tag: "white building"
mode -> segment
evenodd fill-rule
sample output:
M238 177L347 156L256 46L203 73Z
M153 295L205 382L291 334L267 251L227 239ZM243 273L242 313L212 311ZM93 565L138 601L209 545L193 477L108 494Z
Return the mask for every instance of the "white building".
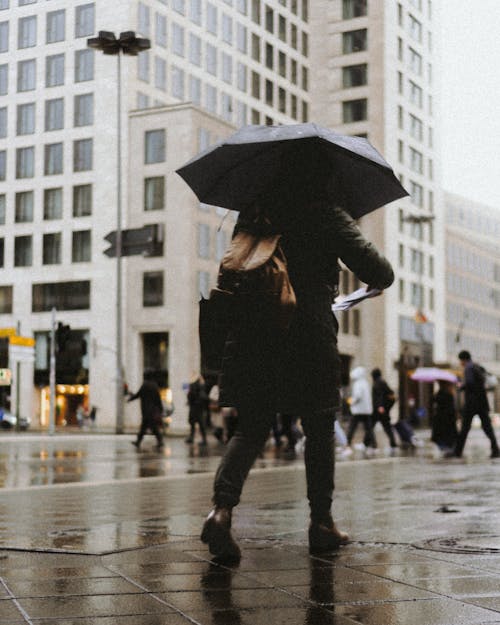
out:
M232 226L230 217L216 233L221 217L214 208L199 206L193 194L173 171L201 148L230 133L236 125L247 123L288 123L307 120L309 112L309 32L307 2L275 0L121 0L119 4L103 0L69 3L62 0L0 0L0 328L18 328L21 334L37 338L36 362L21 364L20 411L45 428L48 423L48 335L52 306L57 307L57 320L72 328L69 383L58 386L58 422L74 422L75 409L82 399L98 408L97 425L113 427L116 419L116 263L102 253L108 246L103 237L117 228L117 59L87 48L87 39L103 29L117 33L131 30L151 40L151 50L122 60L122 112L123 228L130 229L158 223L157 234L164 233L151 258L135 256L123 260L123 348L125 380L135 391L145 368L153 368L162 383L171 389L176 407L173 427L185 426L185 384L198 367L196 300L213 282L220 256ZM136 427L138 406L133 404L126 409L126 426ZM77 353L84 339L87 354ZM15 379L10 396L17 394Z
M311 73L311 117L316 121L344 133L367 137L391 164L411 196L361 219L362 230L389 258L396 272L396 283L379 299L364 303L360 308L361 338L350 342L339 340L340 347L355 358L356 364L382 368L392 386L399 389L400 400L419 392L408 384L406 369L419 362L441 361L445 358L444 243L444 220L440 190L439 129L435 104L438 86L438 2L431 0L379 0L345 0L334 2L318 0L310 5L311 44L310 48ZM396 362L401 362L400 375L395 367Z

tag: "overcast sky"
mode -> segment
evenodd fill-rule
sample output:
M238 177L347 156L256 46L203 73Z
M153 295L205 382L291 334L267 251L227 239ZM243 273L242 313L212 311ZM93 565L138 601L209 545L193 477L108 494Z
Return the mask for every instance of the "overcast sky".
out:
M443 9L442 54L443 66L441 103L443 124L442 146L443 186L447 190L500 209L500 0L441 0Z

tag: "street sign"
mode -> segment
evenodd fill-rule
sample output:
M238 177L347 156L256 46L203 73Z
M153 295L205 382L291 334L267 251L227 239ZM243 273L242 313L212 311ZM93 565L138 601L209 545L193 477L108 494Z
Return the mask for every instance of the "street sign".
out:
M14 327L6 327L4 328L0 328L0 337L8 337L16 335L16 328Z
M9 362L34 362L35 356L35 339L30 337L14 336L9 336Z
M122 230L122 234L121 257L136 255L155 256L159 256L163 255L163 243L164 231L163 224L152 224L139 228ZM117 231L111 231L103 238L112 245L108 249L104 250L104 254L111 258L117 256Z
M1 368L0 371L0 386L11 386L12 372L10 369L5 368Z

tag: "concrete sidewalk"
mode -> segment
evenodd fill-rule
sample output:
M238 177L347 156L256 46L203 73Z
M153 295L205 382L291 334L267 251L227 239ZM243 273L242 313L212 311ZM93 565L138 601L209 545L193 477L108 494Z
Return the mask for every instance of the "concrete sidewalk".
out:
M500 623L500 548L499 461L489 461L486 437L479 431L472 431L464 461L436 459L428 445L413 455L341 462L337 466L335 517L340 527L350 532L352 543L325 557L310 557L307 548L307 508L302 463L262 463L251 473L242 502L235 513L235 532L244 553L240 565L232 568L214 565L198 537L203 518L210 507L212 464L189 456L184 446L173 447L173 456L184 454L185 472L167 475L30 487L0 491L0 624L79 625L247 625L349 625L391 625L395 624L470 625ZM114 455L121 465L138 461L130 441L121 439ZM215 447L207 453L216 462Z

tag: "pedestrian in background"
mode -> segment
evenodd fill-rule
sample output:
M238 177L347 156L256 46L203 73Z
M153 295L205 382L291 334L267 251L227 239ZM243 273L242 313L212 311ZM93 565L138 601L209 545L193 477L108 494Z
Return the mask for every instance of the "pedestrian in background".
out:
M383 289L391 285L394 277L391 265L362 235L352 218L332 200L327 187L318 189L310 183L305 183L302 174L302 183L288 187L283 186L257 209L266 216L266 224L256 223L254 213L240 213L236 228L263 235L267 232L281 235L280 243L287 260L290 279L295 292L297 304L288 329L278 332L269 319L269 310L260 302L247 306L241 311L227 338L220 381L222 405L236 406L238 413L237 431L230 441L215 477L213 501L215 506L205 521L201 537L217 560L239 561L241 552L231 533L232 509L239 503L242 489L249 471L267 438L276 413L300 414L306 440L304 457L306 469L307 494L310 506L309 547L312 554L330 551L348 542L348 535L336 528L331 511L334 483L334 414L340 405L340 360L337 348L338 325L330 307L338 292L339 258L364 282L373 287ZM320 163L317 158L311 158L315 176L319 174ZM290 180L298 180L298 172Z
M478 415L481 421L481 426L484 432L490 441L491 447L491 458L496 458L500 457L500 452L489 414L489 405L485 385L485 371L477 363L473 362L470 352L466 350L462 350L458 355L463 371L463 382L459 388L464 394L464 403L462 413L462 422L456 445L454 451L454 456L461 457L472 422L473 416Z
M359 366L353 369L350 374L350 378L352 383L350 402L351 418L348 430L347 437L348 446L351 447L353 437L359 424L363 425L365 431L363 443L367 449L374 449L374 436L372 424L372 419L373 407L371 390L365 367Z
M391 451L395 450L397 446L391 422L390 411L395 402L395 394L382 376L382 371L378 368L374 368L371 373L373 382L372 387L372 400L373 406L372 425L374 430L377 422L380 422L389 440ZM373 439L375 448L377 446L375 433Z
M202 440L199 445L206 446L207 442L206 429L206 421L208 409L208 394L206 393L205 380L201 375L196 375L189 385L187 396L187 400L189 408L189 414L188 418L190 427L190 433L185 442L189 444L193 444L195 435L196 425L198 426Z
M455 447L457 440L456 409L453 388L453 383L438 379L439 389L433 396L433 409L432 420L431 439L438 447L444 453L452 451Z
M137 439L131 443L139 449L144 436L149 429L157 440L157 449L160 450L163 446L162 419L163 407L158 385L154 380L150 372L145 372L143 383L137 392L129 396L128 403L140 398L141 412L142 417L140 429L137 435Z

